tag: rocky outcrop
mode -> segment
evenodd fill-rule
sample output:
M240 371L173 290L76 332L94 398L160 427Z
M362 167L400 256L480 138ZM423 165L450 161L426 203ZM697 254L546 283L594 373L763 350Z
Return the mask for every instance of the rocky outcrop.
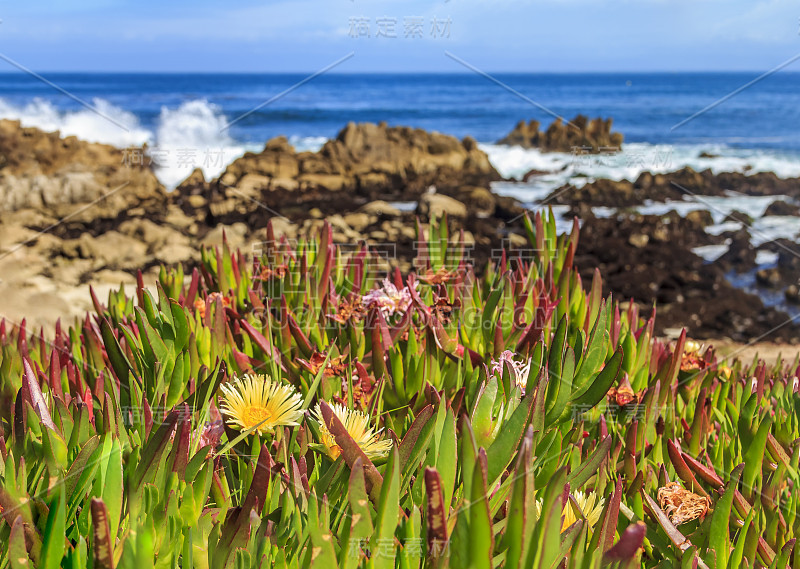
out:
M731 285L725 277L726 269L717 263L709 264L691 251L691 247L715 243L716 237L707 235L700 225L692 223L673 212L664 216L621 215L605 219L590 216L585 219L575 260L585 285L591 284L593 267L598 267L603 277L604 295L612 292L620 299L633 299L646 315L652 311L653 303L657 303L656 323L659 334L686 326L692 338L730 338L737 341L746 341L761 335L772 341L785 340L796 342L800 335L800 328L790 323L788 314L765 306L759 298ZM630 244L632 237L635 245Z
M23 128L18 121L0 120L0 211L7 212L30 208L60 217L70 215L88 219L77 210L91 203L91 219L103 218L114 219L124 213L130 215L138 212L162 210L166 204L166 193L145 161L142 149L121 150L108 145L84 142L73 136L62 138L58 132L47 133L35 128Z
M498 142L499 144L520 146L524 148L536 148L548 152L567 152L596 153L613 149L620 149L624 138L621 133L611 131L613 122L611 118L606 119L598 118L590 120L585 116L579 115L566 124L559 118L552 122L545 132L540 132L540 121L532 120L527 123L520 121L512 131Z
M473 140L382 124L350 125L318 152L296 152L284 137L270 140L261 153L251 153L232 163L218 180L207 181L198 169L168 195L145 163L144 149L126 151L20 126L18 122L0 121L0 314L13 318L25 316L32 325L53 324L57 316L75 316L90 308L84 284L94 283L101 299L110 287L134 283L138 270L145 272L145 282L154 282L159 264L182 264L187 270L199 263L201 247L219 245L224 240L248 253L263 239L268 221L277 233L293 237L318 229L327 220L333 228L334 241L345 246L363 241L392 246L392 262L408 271L414 252L416 216L424 221L447 212L452 229L465 229L466 240L486 248L475 254L475 263L483 267L491 251L505 239L522 240L522 207L513 199L494 195L488 183L500 177Z
M800 215L800 209L797 205L788 203L782 200L777 200L768 206L765 211L764 216L796 216Z
M284 136L269 141L260 153L248 153L231 164L217 180L205 185L196 181L182 183L178 190L182 196L203 195L208 198L211 215L218 217L237 211L241 214L256 205L243 203L248 198L259 201L264 194L277 191L301 192L306 195L320 192L345 193L366 201L380 198L417 199L433 185L440 193L452 192L465 185L488 187L489 182L502 179L471 137L460 141L452 136L406 127L390 127L386 124L349 123L334 140L329 141L317 152L296 152Z
M643 173L633 182L627 180L615 181L600 179L580 187L568 185L555 190L547 200L548 202L565 204L580 203L593 206L630 207L643 204L647 200L659 201L678 200L694 195L713 196L723 196L730 192L734 192L753 196L786 195L796 199L800 197L800 179L781 179L771 172L748 174L729 172L715 174L709 169L698 172L689 167L677 171L663 174Z

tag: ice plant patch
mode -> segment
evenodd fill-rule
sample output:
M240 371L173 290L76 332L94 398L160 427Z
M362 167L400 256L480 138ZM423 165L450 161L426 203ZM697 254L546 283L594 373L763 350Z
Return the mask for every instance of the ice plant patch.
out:
M601 274L574 267L579 231L558 236L553 214L526 219L530 255L502 255L482 269L472 267L463 244L451 238L446 220L418 230L419 262L413 265L425 279L393 271L390 282L382 279L385 259L364 249L352 256L334 244L330 226L299 240L280 240L257 257L222 246L201 251L202 265L186 280L180 267L162 269L155 291L140 284L134 295L112 290L105 304L93 295L94 312L49 336L0 319L0 567L206 567L218 569L268 567L323 568L600 567L800 567L796 539L800 534L800 398L797 393L798 364L790 358L773 365L718 359L710 347L684 370L685 335L670 343L656 337L655 314L641 318L638 307L605 295ZM687 523L714 508L701 523Z

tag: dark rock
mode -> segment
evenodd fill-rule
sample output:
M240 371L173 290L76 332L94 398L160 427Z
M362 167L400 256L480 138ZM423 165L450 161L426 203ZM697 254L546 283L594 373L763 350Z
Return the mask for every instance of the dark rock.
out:
M611 118L605 120L598 118L590 120L581 114L565 125L561 119L554 120L545 132L540 132L540 121L532 120L527 123L521 120L510 133L498 142L498 144L522 146L524 148L538 148L544 151L553 152L571 152L579 150L583 153L596 153L613 149L619 150L623 142L623 134L616 132L611 132L613 122Z
M742 223L747 226L751 225L753 221L753 217L746 213L738 210L734 210L726 216L723 220L723 222L735 222Z
M771 172L764 172L749 174L734 172L726 172L715 174L709 169L698 172L688 166L680 170L665 174L653 174L645 171L632 183L625 181L611 183L607 180L598 180L579 188L568 186L555 190L547 199L552 203L567 204L583 201L590 205L620 207L641 205L647 200L662 202L670 200L679 200L696 195L707 196L724 196L732 192L753 196L784 195L800 198L800 179L781 179Z
M762 269L756 272L756 279L759 284L769 287L776 288L780 286L782 279L778 268L770 268L766 269Z
M711 214L708 210L695 210L690 212L686 215L686 219L692 223L701 227L705 227L713 224L714 222L713 218Z
M522 181L527 183L534 178L545 175L550 174L551 172L533 169L523 174Z
M725 268L726 271L732 268L741 273L750 270L756 266L756 258L757 252L751 242L751 236L746 230L742 229L730 235L731 242L729 246L728 251L714 262Z
M788 203L782 200L778 200L770 204L765 211L764 216L796 216L800 215L800 208L796 205Z
M585 287L590 285L594 267L598 267L603 277L604 294L612 292L618 298L631 299L641 306L649 307L656 301L658 314L656 319L657 333L673 328L688 327L693 337L703 338L729 337L737 341L746 341L763 333L773 340L790 340L800 335L798 326L785 325L789 315L772 308L765 307L759 297L735 288L725 278L726 269L716 263L707 264L689 248L716 243L719 238L707 235L702 228L672 213L662 216L620 215L612 219L585 217L575 261L580 270ZM631 236L641 234L649 236L648 242L639 248L628 243Z

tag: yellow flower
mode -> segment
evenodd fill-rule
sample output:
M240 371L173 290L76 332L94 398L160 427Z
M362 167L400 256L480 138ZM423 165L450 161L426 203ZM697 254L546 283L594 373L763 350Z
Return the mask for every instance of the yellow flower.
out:
M371 460L385 456L392 447L392 440L381 439L379 431L375 432L370 426L368 415L359 411L350 409L338 403L329 403L330 407L341 422L349 434L367 456ZM321 442L325 446L328 456L336 461L342 450L335 442L335 438L327 428L322 417L320 405L318 404L313 413L319 426Z
M573 497L586 518L590 531L598 521L602 512L604 503L604 499L598 499L597 495L593 492L585 494L581 491L577 491L570 495ZM572 504L568 501L562 513L563 517L561 532L563 532L579 519L574 512ZM536 504L536 516L538 520L541 513L542 504L539 499Z
M297 425L303 415L301 397L292 386L273 381L269 376L247 374L242 378L221 386L224 395L220 409L221 413L227 416L229 425L245 430L258 425L257 430L260 434L273 431L275 427Z

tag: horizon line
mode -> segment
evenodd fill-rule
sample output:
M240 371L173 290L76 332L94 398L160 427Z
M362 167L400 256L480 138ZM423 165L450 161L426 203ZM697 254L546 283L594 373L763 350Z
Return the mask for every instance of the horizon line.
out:
M198 71L174 70L41 70L36 73L47 74L81 74L134 75L302 75L310 72L302 70L294 71L240 71L220 70ZM486 71L492 74L521 75L602 75L625 74L641 75L648 74L702 74L763 73L763 69L721 70L677 70L577 70L555 71L549 70L529 71ZM373 71L369 70L351 71L330 70L326 75L436 75L471 76L475 73L464 71L435 71L431 70L413 71L404 70L392 71ZM9 69L0 71L0 75L28 75L25 71ZM775 73L792 74L800 74L800 70L783 69Z

